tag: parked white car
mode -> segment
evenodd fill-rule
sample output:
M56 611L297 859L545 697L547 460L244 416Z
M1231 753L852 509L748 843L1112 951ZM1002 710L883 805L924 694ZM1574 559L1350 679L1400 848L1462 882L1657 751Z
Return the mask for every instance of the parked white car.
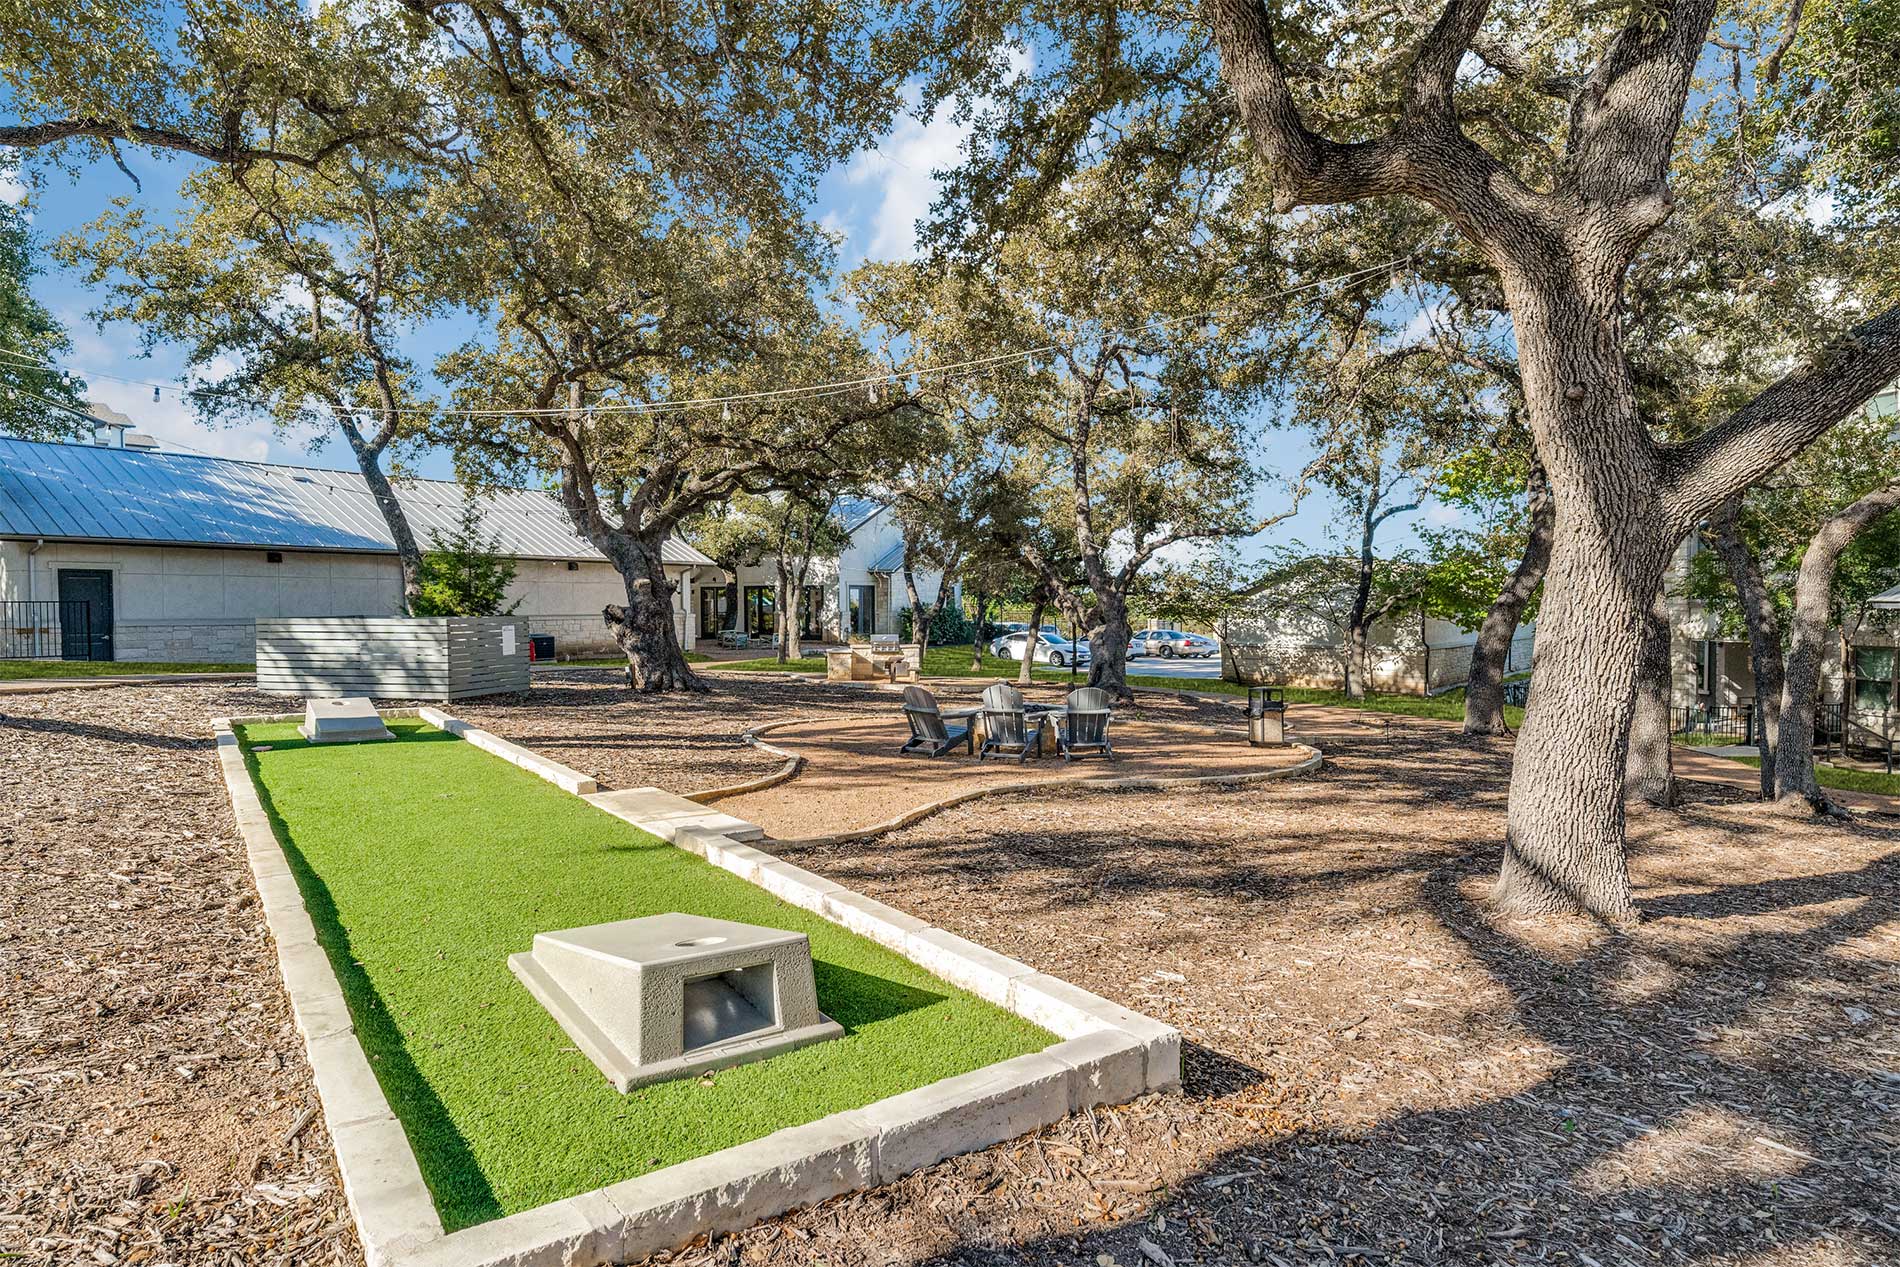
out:
M1060 667L1089 664L1090 653L1086 641L1078 645L1050 632L1047 626L1037 637L1033 652L1034 662ZM991 644L991 655L1022 661L1033 634L1024 629L999 639Z

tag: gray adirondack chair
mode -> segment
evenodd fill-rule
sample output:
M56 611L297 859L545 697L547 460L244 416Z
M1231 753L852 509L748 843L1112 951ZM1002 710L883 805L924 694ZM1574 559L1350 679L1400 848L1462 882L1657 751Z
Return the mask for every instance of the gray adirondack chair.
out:
M1108 736L1114 698L1111 693L1100 688L1086 687L1070 692L1066 701L1066 711L1058 726L1057 739L1058 752L1066 761L1089 755L1098 755L1112 760L1115 755Z
M912 737L900 748L900 755L917 755L934 758L952 750L960 744L968 751L972 749L973 739L970 725L951 727L943 720L937 700L931 692L920 686L905 687L903 709Z
M1041 727L1040 720L1036 725L1033 738L1021 694L1016 688L1004 683L998 683L984 690L981 699L984 741L977 755L979 760L992 756L1012 756L1020 763L1026 759L1033 744L1040 748Z

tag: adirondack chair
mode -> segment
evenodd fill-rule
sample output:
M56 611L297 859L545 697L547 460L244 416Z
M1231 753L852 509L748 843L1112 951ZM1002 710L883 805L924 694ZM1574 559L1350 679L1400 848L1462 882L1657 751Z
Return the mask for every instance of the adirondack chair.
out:
M1066 711L1058 726L1057 739L1058 753L1067 761L1086 755L1099 755L1112 760L1115 755L1108 739L1108 728L1112 715L1113 695L1107 691L1099 688L1088 687L1069 692Z
M970 726L952 727L947 725L941 714L938 702L930 691L919 686L905 687L903 709L912 737L900 748L900 755L918 755L934 758L952 750L960 744L968 751L972 749L973 740Z
M1037 721L1033 738L1021 693L1016 688L1004 683L998 683L986 689L981 698L984 741L977 755L979 760L992 756L1014 756L1020 764L1028 756L1032 743L1040 752L1041 722Z

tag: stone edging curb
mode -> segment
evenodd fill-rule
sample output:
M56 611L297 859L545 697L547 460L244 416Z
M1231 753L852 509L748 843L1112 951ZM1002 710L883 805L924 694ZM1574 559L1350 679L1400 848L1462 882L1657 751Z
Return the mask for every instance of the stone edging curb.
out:
M762 741L759 736L777 726L795 724L793 720L752 728L742 734L744 742L765 752L783 758L785 762L778 770L750 781L684 794L685 799L702 804L710 804L719 800L776 786L794 777L803 767L805 760L801 755Z
M216 718L213 723L220 766L276 953L280 972L309 1061L346 1196L368 1264L379 1267L443 1235L443 1227L404 1130L389 1105L360 1044L342 990L305 907L300 890L247 769L232 726L303 719L301 713L245 718ZM389 710L384 716L414 715L414 710Z
M848 1192L887 1183L937 1161L1027 1134L1084 1108L1180 1088L1179 1031L711 830L672 827L674 844L910 959L939 978L1042 1026L1062 1040L1047 1048L605 1187L446 1235L405 1133L386 1100L357 1038L344 997L243 759L233 725L301 718L288 715L214 720L220 764L315 1082L368 1267L590 1267L640 1258L702 1235L724 1233ZM476 743L479 735L506 750L496 754L577 795L591 794L593 780L433 709L384 710L384 717L415 716ZM596 807L652 832L636 813L594 802Z

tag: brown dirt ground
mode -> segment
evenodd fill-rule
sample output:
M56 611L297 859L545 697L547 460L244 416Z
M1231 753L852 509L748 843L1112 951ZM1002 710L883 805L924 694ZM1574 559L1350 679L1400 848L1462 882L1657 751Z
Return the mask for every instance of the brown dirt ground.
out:
M770 774L781 767L784 759L744 743L741 734L768 721L846 716L887 719L902 738L901 697L896 691L867 684L827 684L792 675L701 671L713 689L709 695L631 701L618 673L603 669L538 672L533 693L457 702L449 712L598 779L604 788L654 786L682 794L727 786ZM1124 713L1124 720L1235 725L1219 701L1199 702L1151 691ZM974 706L984 680L930 682L944 708ZM1029 700L1055 704L1064 696L1061 687L1038 685L1025 691Z
M1212 1263L1892 1264L1900 1252L1900 829L1876 819L1844 826L1773 819L1710 784L1679 812L1632 811L1633 869L1647 920L1626 936L1567 921L1535 926L1494 923L1480 901L1498 852L1508 743L1464 740L1441 723L1296 709L1297 733L1329 753L1321 776L1233 790L1074 795L1059 791L977 802L866 844L787 852L798 862L1179 1026L1188 1037L1185 1092L1102 1112L669 1257L684 1264L1022 1263L1141 1267ZM224 804L203 717L278 707L226 688L170 687L29 696L0 705L9 773L0 800L0 1246L31 1262L355 1262L320 1123L283 1142L314 1101ZM490 704L481 723L625 784L718 784L749 755L732 738L748 724L846 698L763 682L692 705L631 700L576 676L554 712Z
M717 808L763 827L778 842L842 834L874 827L935 802L989 787L1027 783L1095 782L1130 778L1170 779L1254 775L1295 764L1311 755L1301 749L1252 749L1237 721L1218 728L1115 718L1109 732L1117 753L1113 761L1095 756L1066 762L1057 755L1053 731L1046 740L1045 755L1021 761L973 758L961 749L934 759L898 755L909 731L902 718L883 715L804 722L769 731L765 740L804 759L795 777L784 784L719 800Z

